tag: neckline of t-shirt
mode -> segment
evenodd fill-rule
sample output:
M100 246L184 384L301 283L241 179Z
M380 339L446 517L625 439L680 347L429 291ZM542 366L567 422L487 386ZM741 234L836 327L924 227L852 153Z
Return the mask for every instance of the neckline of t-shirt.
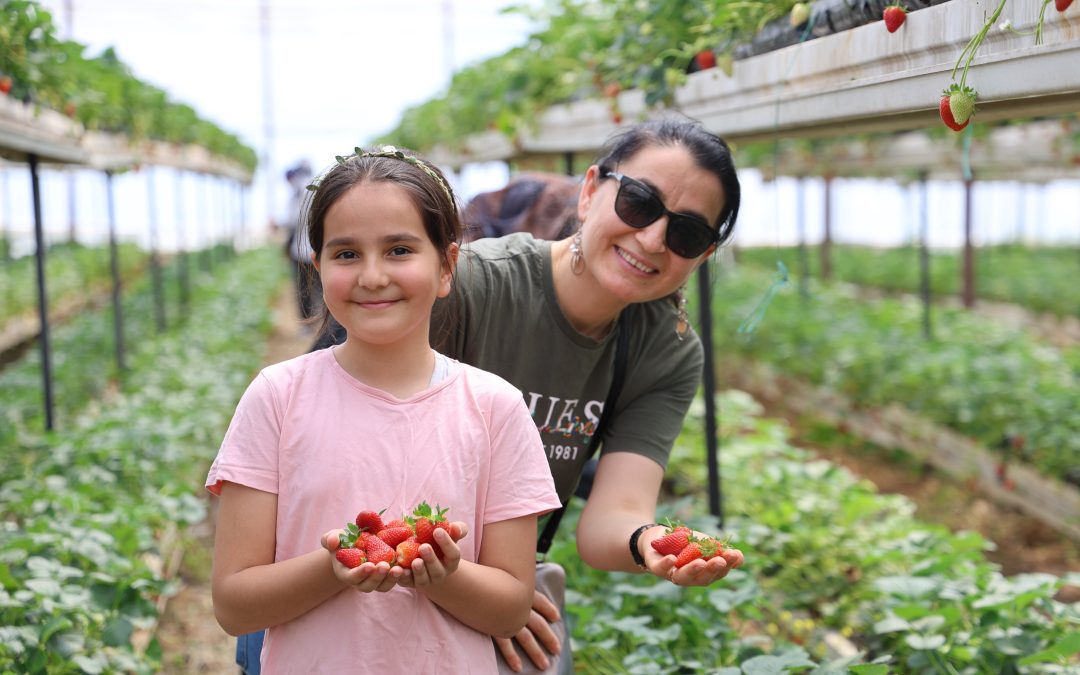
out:
M567 337L579 346L591 349L602 349L613 339L618 330L617 326L601 339L597 340L576 330L567 318L559 305L554 283L554 273L551 248L553 242L545 240L537 240L543 262L542 267L542 285L547 309L553 320Z
M446 356L448 368L447 376L433 385L430 385L408 397L403 399L383 390L358 380L345 370L337 360L334 351L341 345L334 345L322 351L327 352L327 357L330 361L330 367L332 371L354 389L383 400L394 405L403 405L417 402L433 395L447 387L456 380L462 370L460 362Z

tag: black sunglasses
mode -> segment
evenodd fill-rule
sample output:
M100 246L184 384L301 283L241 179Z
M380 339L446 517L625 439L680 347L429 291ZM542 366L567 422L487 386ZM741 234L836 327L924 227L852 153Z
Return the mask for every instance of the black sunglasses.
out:
M602 171L602 178L612 177L619 181L619 186L613 209L622 221L633 228L642 229L652 224L666 214L668 221L665 238L665 245L674 253L685 258L696 258L719 241L719 233L700 217L677 213L668 210L656 193L647 185L617 172L606 169Z

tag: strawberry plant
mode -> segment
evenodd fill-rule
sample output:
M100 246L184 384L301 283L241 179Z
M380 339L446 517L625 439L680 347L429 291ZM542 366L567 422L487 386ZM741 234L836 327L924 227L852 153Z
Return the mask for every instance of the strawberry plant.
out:
M160 555L165 533L204 519L206 509L200 486L231 411L258 366L259 354L249 346L261 340L272 324L265 299L281 286L281 267L272 264L278 251L265 250L241 256L219 277L201 286L191 299L191 329L146 338L132 353L131 374L112 401L60 432L45 435L22 431L13 442L2 444L0 507L4 527L0 529L0 671L26 673L91 672L158 672L160 649L152 639L147 650L133 649L132 636L155 625L158 598L176 591L178 584L149 562Z

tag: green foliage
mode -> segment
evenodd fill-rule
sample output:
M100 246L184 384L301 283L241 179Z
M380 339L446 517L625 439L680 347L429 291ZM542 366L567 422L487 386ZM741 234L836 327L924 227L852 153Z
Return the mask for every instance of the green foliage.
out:
M1037 312L1046 312L1061 316L1076 316L1080 310L1080 285L1073 279L1080 267L1080 249L1073 247L1031 247L1014 244L975 247L975 290L978 298L1018 304ZM830 254L833 278L839 281L897 291L917 293L920 287L918 248L913 246L878 248L849 245L832 245ZM930 272L931 291L934 296L958 296L961 292L961 255L954 251L935 251L931 253ZM739 262L775 269L777 259L783 261L795 277L801 272L798 247L739 248L737 255ZM808 274L819 278L821 272L821 252L819 246L807 246Z
M540 112L556 104L588 98L608 97L613 117L618 114L618 103L606 91L610 86L643 91L648 106L668 106L673 103L675 89L685 82L687 68L696 53L710 49L718 54L718 63L729 63L736 43L751 37L768 21L784 15L795 2L791 0L668 0L645 2L635 0L550 0L534 12L520 7L509 10L525 14L537 27L525 44L463 69L455 75L446 94L407 110L396 127L375 140L425 151L434 146L462 142L468 135L495 129L512 138L535 123Z
M32 0L0 0L0 75L10 76L13 82L10 97L63 112L81 122L87 129L123 133L135 142L145 139L202 146L215 155L231 159L252 172L257 164L257 154L236 136L199 117L189 106L171 101L165 92L134 77L129 68L118 59L111 47L96 57L85 56L85 45L59 38L51 14Z
M1045 475L1080 482L1080 409L1076 404L1076 392L1080 390L1080 372L1070 366L1077 361L1016 331L962 310L934 307L934 340L922 338L922 306L915 298L869 300L852 287L812 285L806 298L789 287L775 297L755 333L740 336L737 329L771 281L760 271L744 265L736 272L727 270L717 284L714 294L715 339L719 354L730 351L774 364L787 373L834 390L865 406L903 405L909 410L978 440L991 449L1001 449L1006 436L1024 437L1024 451L1008 459L1026 461Z
M155 624L158 598L177 589L151 561L161 555L161 537L169 528L199 522L205 515L205 502L195 495L234 405L258 365L259 355L250 345L261 340L271 325L266 299L281 284L283 267L273 264L278 252L264 249L236 259L215 278L207 278L193 294L188 329L148 338L133 349L130 376L115 399L95 413L87 413L63 431L46 435L21 431L16 442L0 444L0 637L0 672L41 673L156 672L161 652L152 641L145 653L133 650L132 634Z
M53 309L74 297L84 296L89 292L106 292L111 280L109 250L105 247L88 247L78 244L63 243L50 246L46 253L46 287L49 307ZM0 262L0 328L12 318L35 312L37 305L36 262L34 256L25 256L17 259ZM121 279L132 280L145 264L145 257L133 243L119 246L119 263ZM4 245L0 239L0 258L3 258Z

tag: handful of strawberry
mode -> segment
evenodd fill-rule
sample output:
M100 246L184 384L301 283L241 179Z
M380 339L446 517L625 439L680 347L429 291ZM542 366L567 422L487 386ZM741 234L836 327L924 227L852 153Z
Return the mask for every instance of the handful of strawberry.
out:
M445 516L447 509L434 508L422 501L408 516L383 522L382 511L363 510L358 513L354 522L348 523L344 534L339 537L339 549L334 553L338 561L350 568L356 568L366 562L386 562L393 566L408 568L419 555L420 544L428 543L441 561L443 554L434 539L434 529L444 529L452 535L451 527Z
M652 548L662 555L676 555L676 567L680 568L697 559L707 560L721 555L726 549L726 542L710 537L696 537L690 528L680 523L673 523L669 521L664 536L651 541Z

